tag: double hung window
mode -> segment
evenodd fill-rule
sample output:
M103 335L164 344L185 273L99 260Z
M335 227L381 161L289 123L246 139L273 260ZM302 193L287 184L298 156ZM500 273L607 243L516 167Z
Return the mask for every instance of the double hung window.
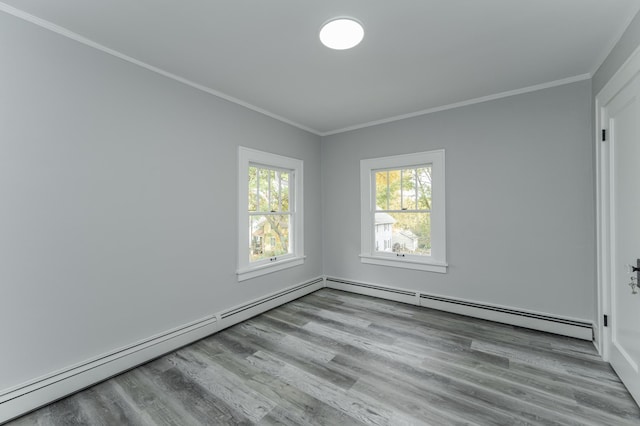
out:
M240 212L238 266L238 277L240 281L300 264L304 261L302 230L302 161L291 158L240 147L239 152L239 180L240 184L239 207Z
M361 160L361 261L367 263L446 273L446 254L444 200L444 150L439 150L413 154Z

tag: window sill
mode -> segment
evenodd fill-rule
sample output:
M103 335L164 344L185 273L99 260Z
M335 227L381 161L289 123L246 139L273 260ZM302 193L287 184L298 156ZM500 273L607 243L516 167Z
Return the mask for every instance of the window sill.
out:
M447 273L448 264L446 263L430 261L416 261L405 259L398 259L379 256L373 256L369 254L361 254L360 257L362 263L394 267L417 270L432 272L443 273Z
M306 256L301 256L299 257L295 257L279 260L275 262L247 268L236 271L238 277L238 281L243 281L267 274L297 266L304 263Z

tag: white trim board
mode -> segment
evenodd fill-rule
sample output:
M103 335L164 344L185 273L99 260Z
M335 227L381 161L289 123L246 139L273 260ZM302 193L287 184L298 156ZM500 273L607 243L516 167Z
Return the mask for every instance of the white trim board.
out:
M591 341L593 337L593 323L590 321L513 308L491 304L479 303L467 300L423 293L415 290L410 290L330 277L325 278L326 287L425 307L525 328Z
M318 290L324 286L324 279L319 277L307 282L289 287L224 311L175 328L98 356L75 365L70 366L8 389L0 390L0 424L100 382L189 344L264 312Z

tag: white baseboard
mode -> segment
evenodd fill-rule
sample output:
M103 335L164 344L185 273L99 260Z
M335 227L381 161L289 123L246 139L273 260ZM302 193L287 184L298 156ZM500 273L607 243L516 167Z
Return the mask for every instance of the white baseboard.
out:
M324 278L317 278L307 282L287 288L217 314L213 314L201 319L167 331L105 354L48 374L11 388L0 391L0 424L4 423L47 404L121 373L184 346L194 342L242 321L324 287Z
M542 331L589 341L593 341L593 323L589 321L559 316L490 304L479 303L467 300L428 294L413 290L400 289L398 288L331 277L326 277L326 286L330 288L402 302L444 311L516 326Z

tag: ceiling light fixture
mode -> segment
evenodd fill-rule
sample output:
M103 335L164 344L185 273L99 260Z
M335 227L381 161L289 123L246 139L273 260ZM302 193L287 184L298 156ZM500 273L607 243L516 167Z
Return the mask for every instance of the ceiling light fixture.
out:
M321 42L327 47L337 50L344 50L352 48L359 44L362 40L364 36L364 30L361 24L357 21L351 18L335 18L323 24L319 35Z

